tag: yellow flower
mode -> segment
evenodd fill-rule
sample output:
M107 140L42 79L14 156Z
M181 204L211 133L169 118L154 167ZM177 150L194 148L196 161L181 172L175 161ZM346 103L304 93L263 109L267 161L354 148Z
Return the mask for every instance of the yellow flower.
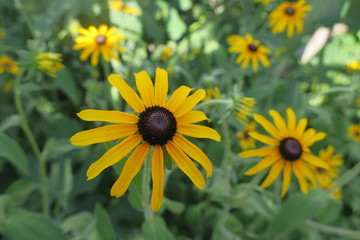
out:
M214 88L207 89L206 91L207 95L203 100L204 102L208 101L212 99L221 99L221 95L220 91L218 87L214 87Z
M2 29L0 29L0 39L4 39L6 35L5 34L4 30Z
M347 70L350 72L355 72L360 70L360 62L356 60L350 62L349 61L346 65Z
M303 30L303 20L306 16L306 12L311 10L313 8L309 5L305 5L307 0L300 0L296 2L284 2L280 4L277 8L270 13L270 21L269 25L272 29L272 33L275 34L283 32L287 27L287 36L292 37L294 33L295 29L299 35Z
M6 79L2 87L2 92L7 93L9 93L13 88L14 83L13 79L9 78L10 79Z
M100 53L105 60L105 61L109 62L111 58L120 61L115 51L125 52L124 48L114 44L121 41L124 41L124 34L116 33L117 29L118 28L112 27L109 29L107 25L100 25L98 29L90 25L88 29L80 28L80 33L83 34L75 39L75 43L72 49L77 50L84 49L80 55L80 59L83 61L87 59L91 54L91 65L95 67L98 63Z
M17 66L17 62L12 59L12 58L5 56L1 56L0 59L0 74L6 72L8 72L13 74L17 74L19 71L19 67Z
M56 77L56 72L64 67L65 66L61 63L62 61L61 54L48 52L44 52L46 53L41 53L39 54L35 57L36 61L37 67L40 71L52 77Z
M132 14L137 16L142 14L141 13L138 9L137 9L133 7L129 7L124 5L123 1L119 0L109 0L108 3L109 7L114 10L116 10L123 11L121 12Z
M238 103L237 104L235 118L241 123L246 125L248 122L248 117L251 116L253 110L253 106L257 103L256 102L254 98L246 97L241 97Z
M238 35L232 35L227 38L227 41L230 46L228 49L229 52L241 53L236 59L236 63L238 64L242 63L241 67L246 68L251 60L252 64L252 68L255 73L258 69L258 64L259 60L265 67L270 67L270 62L266 54L270 54L271 52L269 49L262 45L259 40L254 40L250 34L246 34L244 38Z
M360 124L353 124L348 127L348 136L354 139L355 141L360 142Z
M70 140L72 144L80 146L109 141L123 139L108 151L98 160L92 164L87 171L88 180L93 179L108 167L118 162L133 151L125 164L120 176L111 189L111 196L120 197L126 192L131 181L140 170L145 158L149 155L150 147L154 150L151 158L153 191L151 199L151 206L154 211L159 210L163 199L164 177L164 161L163 151L165 150L181 170L189 177L196 187L202 190L205 186L204 178L201 173L191 159L199 163L205 170L207 178L212 175L212 164L203 151L187 139L184 135L197 138L207 138L220 141L220 135L213 129L204 126L193 124L208 119L202 111L191 110L205 97L205 91L201 88L188 97L192 89L186 86L179 87L167 101L168 83L168 74L165 70L157 68L156 73L155 84L153 84L148 74L144 71L135 74L136 85L141 97L119 76L113 73L109 77L110 84L117 88L123 98L136 113L132 114L118 111L89 110L82 110L77 116L86 121L103 121L115 124L108 125L77 133Z
M171 57L174 53L172 49L170 47L166 46L164 46L162 50L161 56L161 60L164 61L165 61Z
M244 129L242 132L238 132L237 135L240 139L241 137L240 144L242 150L252 149L256 147L255 142L256 144L256 140L249 135L249 132L254 132L256 127L256 123L254 122L250 122Z
M315 185L316 181L314 175L309 166L313 166L320 167L325 169L329 168L326 162L318 157L312 155L309 147L317 141L321 140L327 135L322 132L317 133L313 128L305 130L308 122L306 118L300 119L297 124L295 112L289 107L287 110L287 123L278 112L270 109L269 113L273 118L275 125L259 114L253 114L254 120L260 124L272 137L267 136L256 132L248 132L252 138L271 146L262 148L244 151L239 154L240 157L248 158L249 157L264 157L261 161L247 171L245 175L253 175L271 166L272 166L267 176L260 187L265 188L269 186L279 177L279 175L283 170L283 182L281 195L283 196L287 193L290 186L292 173L294 173L299 182L301 191L306 194L309 188L308 180Z

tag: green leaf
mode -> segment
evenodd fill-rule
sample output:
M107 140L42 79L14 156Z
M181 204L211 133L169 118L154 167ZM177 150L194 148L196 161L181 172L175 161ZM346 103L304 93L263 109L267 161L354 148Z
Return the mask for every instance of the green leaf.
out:
M74 76L73 75L70 71L65 68L63 68L57 72L56 82L58 87L66 94L75 106L79 106L80 105L81 95L76 85Z
M143 230L144 238L147 240L169 240L174 239L174 238L170 231L168 230L164 221L161 217L157 216L155 216L155 217L147 221L143 224Z
M100 236L105 240L112 240L116 239L114 229L112 225L111 220L108 214L104 208L98 203L97 203L95 207L95 208L96 228Z
M5 221L1 221L0 226L0 232L9 238L13 240L50 240L67 240L67 237L62 231L50 218L46 216L41 214L28 211L23 209L17 208L10 208L7 213Z
M185 205L183 203L171 200L167 198L164 198L164 203L163 203L166 208L170 211L175 214L180 214L184 211L185 207Z
M186 26L184 22L183 22L176 9L172 8L170 11L169 16L169 18L167 26L167 31L169 35L172 40L177 40L184 34L186 30Z
M173 166L173 162L170 156L166 150L165 148L164 150L164 161L166 169L171 170L172 170Z
M19 115L15 114L17 115L13 115L9 116L3 120L0 126L0 133L4 132L6 130L11 127L16 126L18 126L20 121Z
M69 138L56 139L54 138L49 138L46 142L44 148L42 152L43 156L44 159L55 158L61 156L62 156L66 153L72 150L78 149L80 147L75 146L70 143Z
M6 190L5 193L11 196L11 203L15 205L20 205L24 202L26 201L26 200L33 191L39 187L38 184L36 184L27 180L23 179L19 179L11 184Z
M61 228L63 231L67 233L76 230L81 231L87 228L88 224L89 226L91 222L96 222L93 220L95 220L92 214L88 212L80 212L66 218L61 224Z
M142 172L139 172L133 179L129 188L129 197L128 199L132 206L141 211L143 208L144 204L142 186Z
M23 173L27 174L28 172L29 165L25 154L21 147L12 139L6 135L4 134L0 134L0 156L4 157L9 160L9 162L17 168Z

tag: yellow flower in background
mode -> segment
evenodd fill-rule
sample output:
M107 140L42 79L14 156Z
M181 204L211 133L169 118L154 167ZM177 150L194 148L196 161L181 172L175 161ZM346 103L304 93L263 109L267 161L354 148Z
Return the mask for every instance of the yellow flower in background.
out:
M17 74L19 71L19 67L17 66L17 62L12 59L12 58L5 56L1 56L0 59L0 74L5 73L3 72L8 72L13 74Z
M355 141L360 142L360 124L353 124L348 127L348 136L354 139Z
M240 145L242 149L243 150L252 149L256 147L256 140L249 135L249 132L254 132L256 127L256 123L255 122L251 122L247 125L246 125L243 131L237 133L237 138L238 136L241 140L240 141Z
M167 60L174 54L173 50L169 47L168 46L164 46L162 49L161 58L162 61L166 61Z
M1 89L3 93L9 93L13 88L14 84L14 80L10 78L11 79L6 79Z
M313 8L309 5L305 5L307 0L300 0L296 2L284 2L280 4L277 8L270 13L270 21L269 25L272 29L272 33L275 34L283 32L287 27L287 36L292 37L296 29L298 34L302 33L303 29L303 21L306 16L306 12L310 11Z
M191 159L199 163L205 170L207 178L212 175L212 164L203 151L188 140L185 136L200 138L207 138L220 141L220 135L213 129L204 126L193 124L208 119L202 111L191 110L205 97L205 91L201 88L188 97L192 89L186 86L179 87L167 101L168 85L168 74L165 70L156 68L155 85L145 71L135 74L136 85L141 97L119 76L113 73L109 77L110 84L117 88L123 98L134 111L134 114L117 111L94 110L90 109L81 111L77 116L86 121L104 121L112 124L80 132L71 137L71 143L78 146L82 146L121 139L123 139L108 151L98 160L92 164L87 171L88 180L95 178L106 168L115 164L133 151L125 164L120 176L111 189L111 196L121 197L127 190L131 181L140 170L145 158L149 155L150 146L154 149L151 158L153 191L151 199L151 206L154 211L159 210L163 200L164 176L164 150L168 153L178 167L189 177L196 187L202 190L205 186L204 177Z
M254 98L246 97L241 97L238 102L236 108L235 118L241 123L245 125L248 123L248 117L252 115L253 108L256 103L256 102Z
M222 96L221 95L220 91L218 87L214 87L206 90L207 95L206 96L203 100L204 102L214 99L221 99Z
M115 44L115 43L119 42L124 41L124 34L116 33L117 28L113 27L109 28L105 25L100 25L98 29L90 25L88 29L80 28L80 33L83 34L75 39L75 43L73 47L74 50L78 50L83 49L80 55L80 59L83 61L87 59L91 55L91 66L97 66L98 62L99 55L101 54L105 61L109 62L112 58L113 59L120 61L117 55L116 56L116 51L125 52L124 48Z
M0 39L4 39L6 35L5 34L4 30L0 28Z
M109 0L108 3L109 7L114 10L116 10L123 11L121 12L132 14L137 16L142 14L141 13L138 9L137 9L133 7L129 7L124 5L123 1L119 0Z
M241 152L239 156L244 158L255 157L262 157L263 159L244 174L249 175L254 175L271 166L269 173L261 185L262 188L267 188L278 178L281 172L283 172L283 182L281 195L284 196L288 191L291 181L292 173L294 173L299 182L301 191L306 194L309 188L308 180L314 185L316 185L315 177L310 166L320 167L325 169L329 168L326 162L318 157L312 155L309 147L316 142L325 138L326 134L322 132L317 133L313 128L305 130L308 122L307 118L302 118L297 122L295 113L291 108L287 108L287 123L278 112L270 109L269 113L274 121L274 125L260 114L253 114L254 120L262 126L271 136L271 137L255 132L249 132L249 135L255 139L270 146Z
M270 62L266 54L270 54L271 52L269 49L262 45L259 40L254 40L250 34L246 34L244 38L238 35L232 35L227 38L227 41L230 46L228 49L229 52L240 53L240 54L236 59L236 63L238 64L242 63L241 67L246 68L251 60L252 63L252 68L255 73L258 69L259 61L266 67L270 67Z
M37 66L37 70L38 69L42 72L52 77L56 77L56 72L64 67L64 64L63 66L62 61L61 54L48 52L44 52L46 53L41 53L36 56L35 58Z
M346 64L346 67L349 72L355 72L360 70L360 62L356 60L352 61L351 61Z

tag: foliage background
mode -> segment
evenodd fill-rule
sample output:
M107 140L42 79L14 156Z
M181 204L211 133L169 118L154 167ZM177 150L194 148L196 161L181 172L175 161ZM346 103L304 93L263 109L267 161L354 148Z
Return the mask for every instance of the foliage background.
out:
M3 91L0 96L0 236L4 239L188 239L360 239L360 181L357 176L360 151L359 144L347 136L347 127L353 123L359 123L360 111L355 101L360 95L360 71L350 72L345 67L349 61L360 60L360 14L360 2L356 0L308 0L313 9L305 21L305 32L290 39L284 34L272 35L268 25L268 13L283 1L276 0L267 5L253 1L217 0L125 1L127 5L140 9L143 15L135 16L111 9L105 0L62 1L28 0L0 1L0 28L5 30L6 37L0 40L0 54L14 57L22 65L36 53L48 51L61 53L66 67L59 71L56 78L51 78L34 71L24 80L20 89L27 118L46 163L49 214L42 212L40 171L35 155L20 126L20 118L14 106L14 93ZM167 172L166 198L162 208L150 221L144 221L141 182L141 173L136 177L126 195L120 199L111 198L109 192L125 161L105 171L95 179L87 182L85 172L89 165L100 157L108 147L101 144L79 148L71 145L68 139L76 132L94 127L97 123L81 122L75 114L83 109L123 109L125 105L119 95L108 87L106 72L102 64L95 67L79 60L79 52L72 50L78 24L84 26L106 24L118 27L126 36L125 47L128 51L121 55L122 62L111 61L111 72L119 74L134 86L133 73L145 70L153 77L156 66L169 70L171 91L184 84L196 88L219 87L223 98L230 100L240 96L254 97L257 102L254 111L263 114L272 108L284 113L286 107L292 107L299 116L307 117L314 128L328 133L328 137L311 149L316 152L330 144L335 146L336 152L341 153L345 162L341 169L339 182L342 187L343 199L334 199L325 191L315 189L306 196L299 192L297 184L294 180L289 193L285 198L280 198L280 180L267 190L257 187L265 174L249 177L242 174L259 159L242 159L236 155L241 151L236 133L244 127L232 117L232 104L225 108L216 104L202 108L212 120L211 124L224 138L220 143L197 139L196 144L202 148L213 162L214 174L207 182L207 188L202 191L195 189L183 173L174 168ZM244 35L248 32L272 50L270 68L261 67L255 74L250 67L243 69L235 63L235 55L227 52L226 37L232 34ZM300 60L310 38L319 27L329 28L330 32L325 44L306 64ZM175 53L169 60L160 61L161 49L166 45L171 47ZM1 74L0 86L16 76ZM347 26L344 31L336 30L337 22ZM193 53L199 48L200 54ZM184 54L189 56L184 62Z

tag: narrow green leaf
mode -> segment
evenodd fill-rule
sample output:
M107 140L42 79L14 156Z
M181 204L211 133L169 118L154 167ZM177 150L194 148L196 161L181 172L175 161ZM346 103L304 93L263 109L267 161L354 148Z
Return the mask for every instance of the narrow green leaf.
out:
M56 82L58 86L69 98L74 104L75 106L79 106L81 97L80 91L78 89L75 83L75 80L71 72L65 68L63 68L57 72Z
M102 204L97 203L95 207L95 208L96 228L98 232L102 239L107 240L112 240L116 239L114 229L112 225L111 220L108 214L105 209L100 205Z
M23 173L27 174L29 165L25 154L21 147L12 139L6 135L4 134L0 134L0 156L7 158L11 164L12 164L17 168Z
M147 221L143 224L143 230L144 238L148 240L170 240L174 239L174 237L168 229L164 221L161 217L157 216L155 216L155 217Z
M33 191L38 188L38 184L36 184L27 180L23 179L19 179L11 184L6 190L5 193L11 196L11 203L15 205L20 205L24 202L26 201L26 200Z
M63 231L67 233L76 230L81 231L85 229L91 222L95 222L95 219L91 213L87 212L80 212L66 218L61 224L61 228Z
M164 198L164 203L163 203L164 205L167 209L175 214L180 214L184 211L185 207L185 205L183 203L171 200L167 198Z

